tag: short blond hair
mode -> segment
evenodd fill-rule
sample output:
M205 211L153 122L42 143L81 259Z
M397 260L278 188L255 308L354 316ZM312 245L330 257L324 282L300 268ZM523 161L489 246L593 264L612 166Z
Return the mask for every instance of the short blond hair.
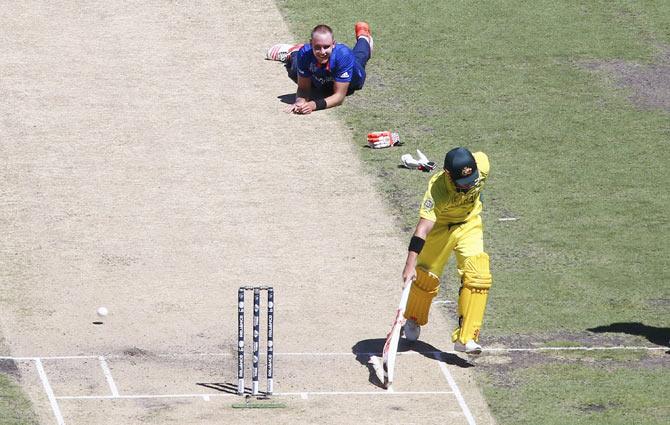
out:
M325 24L319 24L312 29L311 34L311 38L313 38L315 33L329 34L333 37L333 31L331 27Z

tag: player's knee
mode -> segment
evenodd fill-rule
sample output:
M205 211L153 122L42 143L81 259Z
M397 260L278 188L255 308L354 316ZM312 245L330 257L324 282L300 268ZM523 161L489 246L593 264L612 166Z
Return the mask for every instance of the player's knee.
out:
M488 291L492 284L492 276L490 272L490 262L488 254L482 252L476 255L468 257L464 261L462 270L463 272L462 281L463 287L474 291L479 290L484 291Z

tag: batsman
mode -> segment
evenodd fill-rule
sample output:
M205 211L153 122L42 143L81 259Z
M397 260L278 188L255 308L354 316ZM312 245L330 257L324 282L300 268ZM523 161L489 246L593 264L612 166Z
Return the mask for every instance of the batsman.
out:
M489 264L489 256L484 252L482 220L480 214L483 208L481 193L489 173L490 166L487 156L482 152L473 153L461 146L449 151L445 156L444 169L431 178L421 204L419 214L420 218L410 242L405 266L402 273L403 282L410 278L414 278L405 313L406 322L403 329L404 337L409 341L415 341L419 338L421 326L426 325L431 304L438 292L440 284L439 278L453 250L461 283L458 302L458 326L451 335L455 350L477 356L482 350L479 340L488 294L492 281Z

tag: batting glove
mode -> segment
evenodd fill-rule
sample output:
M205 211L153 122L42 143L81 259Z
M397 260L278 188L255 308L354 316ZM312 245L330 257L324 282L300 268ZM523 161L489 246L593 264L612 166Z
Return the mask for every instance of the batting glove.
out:
M416 169L420 170L424 172L428 172L433 171L436 167L436 163L428 159L421 151L417 149L418 160L416 159L410 154L405 154L401 156L401 162L404 167L411 169Z
M375 149L385 148L393 146L398 146L402 144L399 137L399 133L388 131L379 131L377 132L372 132L367 135L367 142L369 147Z

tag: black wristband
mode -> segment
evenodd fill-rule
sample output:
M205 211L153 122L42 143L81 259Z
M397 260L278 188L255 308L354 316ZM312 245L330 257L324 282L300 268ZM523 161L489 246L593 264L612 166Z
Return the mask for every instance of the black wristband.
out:
M316 106L315 110L322 110L327 108L327 104L325 100L326 99L320 98L322 99L315 99L314 101Z
M420 254L425 242L425 240L417 236L412 236L408 249L408 251L412 251L418 253L416 254Z

